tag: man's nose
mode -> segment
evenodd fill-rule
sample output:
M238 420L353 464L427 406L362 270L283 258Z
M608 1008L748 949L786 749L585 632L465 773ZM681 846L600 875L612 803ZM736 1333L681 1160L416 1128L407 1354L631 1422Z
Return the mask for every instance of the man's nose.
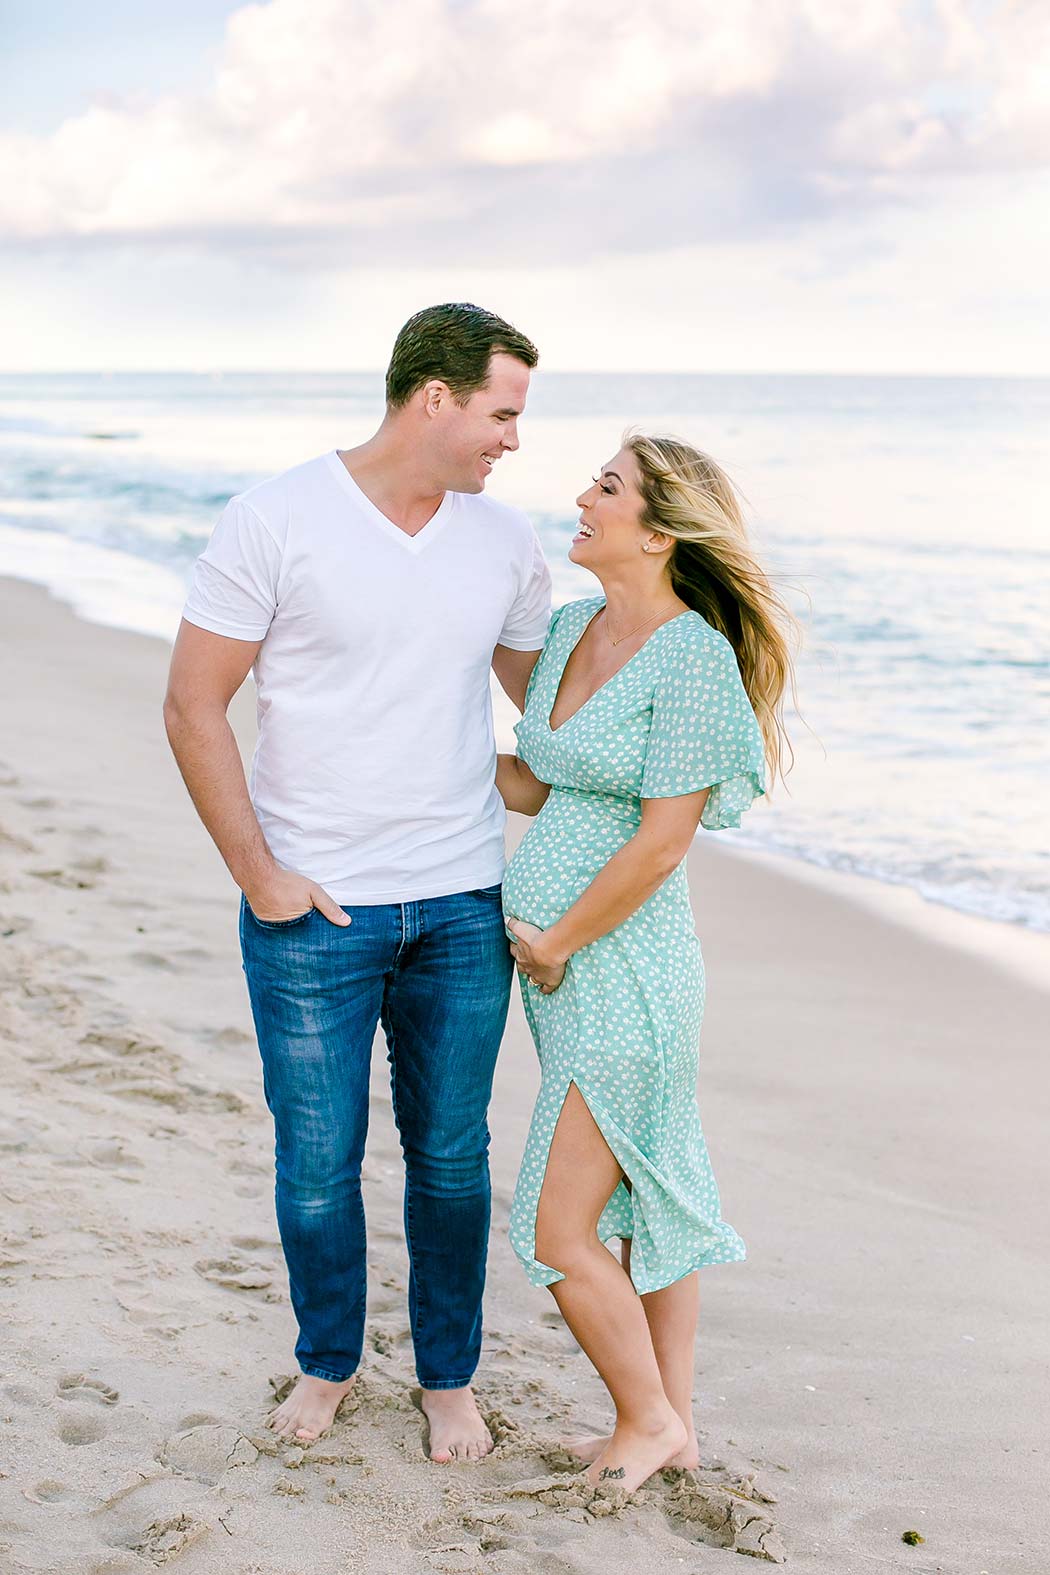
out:
M511 451L516 451L520 445L520 441L518 435L516 422L508 427L502 439L502 446Z

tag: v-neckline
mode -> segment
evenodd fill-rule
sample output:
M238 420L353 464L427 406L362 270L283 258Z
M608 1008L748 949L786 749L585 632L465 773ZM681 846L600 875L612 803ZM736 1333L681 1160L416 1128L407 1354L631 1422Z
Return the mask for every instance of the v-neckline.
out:
M663 629L688 613L688 608L657 626L635 652L607 679L601 684L567 717L555 727L551 727L551 718L555 709L568 662L593 623L606 606L604 599L580 630L567 652L555 685L553 698L547 712L546 719L547 732L554 738L574 720L636 660L641 656L653 638Z
M383 513L358 484L340 457L336 449L327 455L332 470L358 507L382 533L398 543L403 549L413 554L419 554L440 535L453 510L455 493L446 491L436 511L422 528L413 535L408 534Z

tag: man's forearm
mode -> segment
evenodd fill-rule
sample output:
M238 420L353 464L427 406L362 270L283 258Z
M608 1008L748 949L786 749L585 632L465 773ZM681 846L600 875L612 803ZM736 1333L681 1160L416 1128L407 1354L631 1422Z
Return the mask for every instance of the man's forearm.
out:
M275 862L267 845L250 800L239 750L231 727L224 713L208 711L189 716L175 708L165 707L165 723L171 747L195 807L238 886L246 893L264 884L275 870Z

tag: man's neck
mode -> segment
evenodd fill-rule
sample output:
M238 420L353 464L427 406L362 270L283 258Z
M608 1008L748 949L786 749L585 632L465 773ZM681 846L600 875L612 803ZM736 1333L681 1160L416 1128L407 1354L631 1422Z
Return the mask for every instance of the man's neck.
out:
M426 526L440 507L445 495L445 490L421 469L418 458L399 434L389 429L385 422L378 432L363 444L351 449L337 451L340 459L357 486L381 513L409 536L414 536Z

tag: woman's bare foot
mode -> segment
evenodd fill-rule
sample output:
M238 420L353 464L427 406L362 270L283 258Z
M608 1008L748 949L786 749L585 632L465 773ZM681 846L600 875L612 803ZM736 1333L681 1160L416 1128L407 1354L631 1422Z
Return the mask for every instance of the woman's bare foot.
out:
M353 1386L354 1377L341 1382L334 1382L303 1374L298 1379L292 1391L267 1419L267 1425L282 1437L291 1438L304 1443L313 1442L330 1429L339 1406Z
M472 1390L468 1387L446 1390L420 1390L420 1404L429 1424L429 1459L439 1463L447 1463L454 1460L480 1460L493 1449L493 1439L478 1409Z
M611 1441L612 1435L594 1436L589 1435L559 1440L559 1445L587 1465L592 1463L606 1450ZM699 1464L699 1447L695 1430L688 1428L686 1445L667 1464L667 1468L687 1470L696 1470Z
M657 1472L672 1464L675 1458L685 1450L688 1438L686 1427L676 1413L668 1406L668 1411L647 1427L618 1425L605 1449L590 1466L586 1474L592 1486L632 1493Z

